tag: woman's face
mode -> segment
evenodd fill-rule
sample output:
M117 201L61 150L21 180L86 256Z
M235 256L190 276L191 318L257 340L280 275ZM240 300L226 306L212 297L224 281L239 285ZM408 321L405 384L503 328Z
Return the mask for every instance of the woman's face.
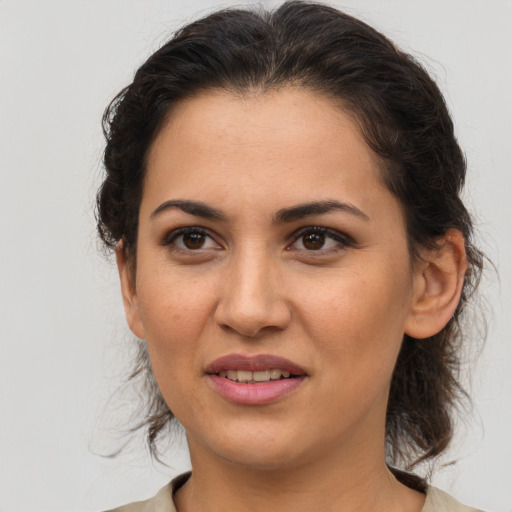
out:
M401 206L379 179L378 162L349 116L335 107L331 101L304 89L289 89L239 98L226 92L210 92L181 103L162 128L151 149L140 211L135 286L130 286L128 265L119 257L129 325L137 336L146 339L156 380L166 402L186 430L193 460L206 457L265 470L313 462L314 458L356 454L359 461L383 452L385 415L390 380L415 296L415 277L409 256Z

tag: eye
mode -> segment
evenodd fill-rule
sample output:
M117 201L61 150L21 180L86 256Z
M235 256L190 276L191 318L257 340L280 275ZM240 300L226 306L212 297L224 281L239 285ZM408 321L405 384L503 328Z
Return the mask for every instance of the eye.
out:
M314 252L312 251L329 252L332 250L341 249L354 245L353 239L347 235L331 229L318 226L302 228L299 232L295 234L295 241L287 249Z
M195 251L221 248L205 230L199 227L188 227L173 231L166 236L162 242L162 245L171 246L181 251Z

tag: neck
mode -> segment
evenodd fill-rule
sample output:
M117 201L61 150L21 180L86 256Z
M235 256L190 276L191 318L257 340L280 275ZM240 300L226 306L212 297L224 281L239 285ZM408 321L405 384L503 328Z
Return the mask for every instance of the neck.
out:
M370 512L375 511L420 512L425 496L400 484L388 470L383 456L379 458L364 456L364 447L360 447L351 454L331 451L323 456L303 461L290 467L275 469L264 469L221 461L216 457L206 457L202 452L200 458L194 457L195 450L192 443L191 454L193 473L189 481L175 496L178 512L188 512L229 509L239 512L267 512L274 509L278 502L280 512L307 512L319 510L326 512ZM342 461L351 461L347 465Z

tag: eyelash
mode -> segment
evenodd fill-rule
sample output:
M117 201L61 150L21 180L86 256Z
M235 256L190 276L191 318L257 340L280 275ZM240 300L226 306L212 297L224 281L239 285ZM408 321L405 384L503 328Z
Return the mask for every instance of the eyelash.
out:
M316 234L324 235L326 239L333 239L340 247L335 247L327 249L298 249L312 255L316 253L324 254L333 252L355 246L355 242L350 236L335 230L334 230L320 226L308 226L301 229L293 234L293 242L286 247L288 251L292 245L296 243L307 235Z
M318 256L352 247L356 245L354 240L350 236L334 230L320 226L308 226L300 229L292 235L292 242L286 246L286 251L292 251L292 246L307 235L311 235L315 234L325 236L325 242L329 239L334 240L340 247L334 247L326 249L321 248L315 249L297 249L312 255L318 255ZM177 229L166 234L160 245L165 246L173 246L172 249L177 252L190 253L198 252L203 248L201 247L194 249L178 247L175 242L178 238L188 234L193 234L208 238L215 241L208 231L201 227L195 226Z
M195 226L177 229L166 234L161 243L162 246L173 246L175 251L187 252L187 253L196 251L193 249L189 249L183 248L176 246L176 240L180 237L189 234L194 234L209 238L212 240L214 240L212 236L203 228Z

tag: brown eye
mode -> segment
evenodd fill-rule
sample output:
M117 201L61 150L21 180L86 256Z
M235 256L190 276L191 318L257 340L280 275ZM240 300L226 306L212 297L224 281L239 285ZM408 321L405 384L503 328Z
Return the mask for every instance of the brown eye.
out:
M295 233L295 241L287 247L287 250L294 250L309 253L314 253L318 256L326 255L345 250L350 247L354 247L356 242L348 235L333 229L320 226L308 226Z
M182 235L183 245L188 249L194 250L195 249L199 249L203 247L205 243L206 239L205 235L201 233L187 233Z
M181 251L188 251L190 255L194 252L201 253L210 250L218 250L222 248L212 237L207 231L200 227L188 227L186 228L178 229L168 234L162 241L162 246L167 246L172 250L177 249Z
M318 233L314 232L306 234L302 238L302 242L304 247L309 250L319 250L324 246L325 242L325 235L322 233Z

